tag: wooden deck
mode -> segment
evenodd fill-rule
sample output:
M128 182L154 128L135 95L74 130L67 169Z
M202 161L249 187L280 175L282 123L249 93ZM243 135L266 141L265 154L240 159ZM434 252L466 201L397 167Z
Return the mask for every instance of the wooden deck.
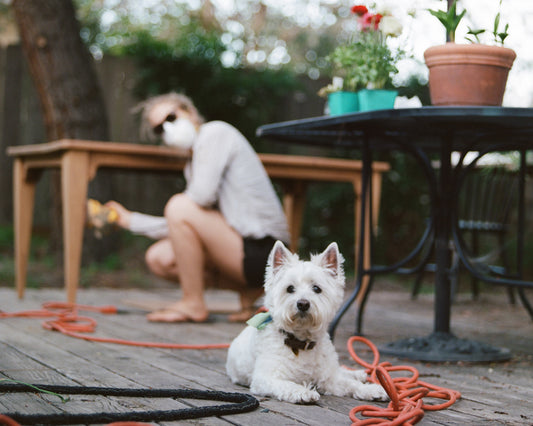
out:
M0 376L31 383L117 387L187 388L247 392L246 388L232 385L224 372L226 350L177 350L138 348L82 341L42 329L41 320L12 318L0 320ZM412 364L420 370L422 380L458 390L464 396L453 407L439 412L428 412L419 425L533 425L533 325L521 306L510 306L505 294L483 294L480 301L458 300L454 306L452 320L453 331L461 337L467 337L510 349L514 355L510 362L487 364L443 363L437 364L410 362L382 357L394 364ZM150 292L138 290L89 289L79 291L78 302L91 305L114 304L128 312L115 315L88 314L98 320L97 335L107 337L180 343L227 343L242 330L242 325L227 323L224 314L215 313L208 324L161 325L148 323L136 303L151 301L155 304L177 298L177 291L165 289ZM366 336L378 344L404 337L425 335L432 330L432 296L423 296L417 301L411 301L407 292L388 288L382 290L378 281L369 302L365 323ZM351 408L362 403L354 399L325 396L315 405L295 405L264 398L260 398L260 408L250 413L185 421L179 424L224 425L350 425L348 413ZM97 396L73 396L69 403L61 403L56 397L31 393L13 394L0 394L0 413L16 411L27 413L127 411L138 410L171 410L202 403L194 400L109 398ZM18 301L14 288L0 288L0 309L8 312L39 308L43 301L64 300L64 291L54 289L28 290L24 300ZM341 323L335 341L342 363L353 366L344 344L353 329L354 315L352 311ZM210 304L218 309L236 306L236 298L231 292L209 291ZM178 422L159 423L172 426Z

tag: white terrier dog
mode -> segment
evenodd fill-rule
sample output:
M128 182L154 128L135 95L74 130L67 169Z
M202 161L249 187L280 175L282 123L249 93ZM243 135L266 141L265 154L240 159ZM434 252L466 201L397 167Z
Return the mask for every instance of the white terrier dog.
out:
M354 371L340 367L337 354L327 331L328 326L342 302L345 282L342 264L344 260L336 243L331 243L322 254L311 256L311 261L301 261L296 254L292 253L278 240L270 253L265 275L265 305L269 312L260 319L253 318L247 327L234 339L229 348L226 369L233 383L249 386L252 393L267 396L294 403L305 403L317 401L321 394L352 397L365 400L388 399L384 390L380 385L365 383L367 375L363 370Z

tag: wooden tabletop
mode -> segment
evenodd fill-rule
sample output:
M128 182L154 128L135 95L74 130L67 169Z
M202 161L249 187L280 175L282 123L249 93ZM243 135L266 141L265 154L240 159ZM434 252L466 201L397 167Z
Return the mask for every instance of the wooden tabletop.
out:
M68 150L76 150L88 152L109 153L120 153L136 155L144 155L181 158L190 156L190 151L179 148L157 145L149 145L133 143L81 140L73 139L64 139L51 142L38 144L11 146L7 148L7 155L19 157L28 156L32 156L38 154L51 154L61 152Z

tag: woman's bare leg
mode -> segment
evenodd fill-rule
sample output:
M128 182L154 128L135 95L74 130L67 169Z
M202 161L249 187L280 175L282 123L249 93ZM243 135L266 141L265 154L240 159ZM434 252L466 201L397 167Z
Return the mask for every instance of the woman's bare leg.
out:
M156 242L149 247L145 255L145 262L152 273L167 280L177 282L178 280L178 270L175 255L170 240L166 238Z
M176 272L183 291L182 299L165 310L149 314L148 319L155 321L184 321L188 319L199 321L207 318L208 313L204 298L204 273L206 262L212 263L227 277L235 283L236 288L245 288L245 281L242 262L243 256L243 244L241 236L232 228L228 224L218 211L201 208L184 194L178 194L171 198L166 207L165 212L169 226L170 242L176 262Z
M178 271L175 256L169 238L159 241L150 246L145 256L147 264L152 273L165 279L172 281L179 282ZM241 306L241 310L228 316L229 322L245 322L254 315L257 309L255 303L260 296L264 293L262 288L252 289L238 285L233 280L223 279L220 288L235 290L239 292Z

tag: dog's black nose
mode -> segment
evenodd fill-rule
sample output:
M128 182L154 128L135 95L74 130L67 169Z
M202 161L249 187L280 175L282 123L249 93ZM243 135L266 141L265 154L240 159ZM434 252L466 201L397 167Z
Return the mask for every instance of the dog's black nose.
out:
M306 312L310 307L310 303L308 300L304 299L301 299L297 301L297 307L299 311Z

